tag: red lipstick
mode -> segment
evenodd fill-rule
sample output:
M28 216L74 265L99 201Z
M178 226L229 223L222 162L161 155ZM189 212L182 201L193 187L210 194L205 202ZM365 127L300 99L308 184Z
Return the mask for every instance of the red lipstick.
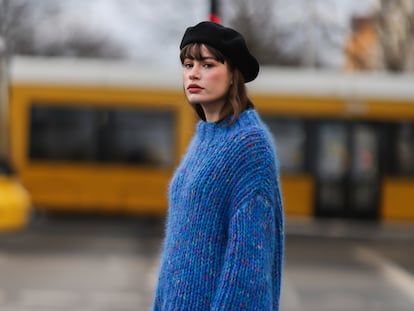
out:
M197 93L203 90L203 88L197 84L191 84L187 86L187 88L188 92L193 93Z

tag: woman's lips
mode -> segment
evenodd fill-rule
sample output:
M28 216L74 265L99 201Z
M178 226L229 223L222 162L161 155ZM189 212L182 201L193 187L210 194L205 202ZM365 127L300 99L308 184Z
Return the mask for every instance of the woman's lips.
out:
M191 84L187 87L187 91L190 93L198 93L202 91L203 89L203 88L196 84Z

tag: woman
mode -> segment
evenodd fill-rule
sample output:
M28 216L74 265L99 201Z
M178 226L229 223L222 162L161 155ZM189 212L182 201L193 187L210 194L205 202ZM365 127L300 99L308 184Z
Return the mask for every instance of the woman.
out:
M283 213L276 158L271 136L254 109L246 94L245 83L255 79L259 71L258 62L249 52L242 36L234 30L212 22L202 22L187 29L180 44L183 69L183 86L188 101L201 118L189 147L171 182L169 193L169 210L158 284L153 310L189 310L193 311L214 310L279 310L283 248Z

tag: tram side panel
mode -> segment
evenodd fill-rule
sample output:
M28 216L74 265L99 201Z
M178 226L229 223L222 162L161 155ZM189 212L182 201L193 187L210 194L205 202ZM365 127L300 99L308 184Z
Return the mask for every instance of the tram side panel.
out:
M12 91L12 149L15 165L36 206L55 210L98 211L164 215L167 207L166 193L172 172L186 148L196 122L193 111L188 108L181 91L132 89L90 88L84 87L21 85L15 84ZM287 216L326 217L343 217L414 221L414 212L411 201L414 190L414 101L400 103L383 101L373 102L356 114L350 113L344 100L336 97L295 95L264 95L256 92L252 98L275 137L280 161L282 188ZM142 140L152 146L162 146L163 151L140 152Z
M382 187L381 200L382 204L381 215L383 219L395 221L414 221L414 205L413 201L414 189L414 120L409 121L401 121L391 123L388 129L389 143L388 155L386 168L389 174L382 180Z
M166 210L166 193L171 174L174 167L188 142L194 121L191 116L183 113L184 105L181 93L156 91L115 89L103 88L99 90L61 86L19 86L15 85L13 91L12 131L13 135L12 144L14 158L19 174L32 196L35 207L53 210L133 213L163 215Z
M282 180L287 215L310 215L316 217L348 218L387 221L414 221L414 209L411 196L414 192L414 99L398 101L394 99L390 100L365 100L364 108L349 110L347 100L336 97L324 97L319 99L314 96L307 97L302 95L284 96L255 94L258 106L275 135L281 160ZM301 180L307 191L288 181Z

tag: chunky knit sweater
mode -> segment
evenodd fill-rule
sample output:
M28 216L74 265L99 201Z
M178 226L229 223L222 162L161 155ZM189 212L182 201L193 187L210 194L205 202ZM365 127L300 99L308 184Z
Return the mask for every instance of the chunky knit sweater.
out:
M283 215L282 204L275 153L271 136L254 109L242 113L235 123L227 127L223 126L225 121L218 124L200 121L187 151L170 184L169 197L169 209L158 283L153 310L159 311L250 310L279 310L279 303L284 239L283 234Z

